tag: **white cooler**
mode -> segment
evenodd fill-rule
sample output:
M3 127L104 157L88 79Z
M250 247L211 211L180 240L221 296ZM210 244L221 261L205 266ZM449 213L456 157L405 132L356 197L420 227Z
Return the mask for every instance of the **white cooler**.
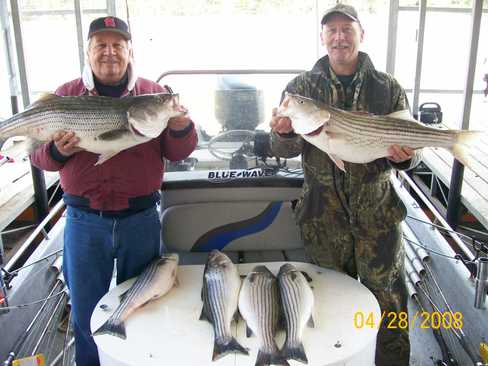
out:
M95 336L102 366L150 366L175 365L254 366L259 346L256 336L247 338L245 334L245 322L240 316L237 324L233 323L232 328L234 336L241 345L250 349L250 355L229 354L214 362L212 360L214 337L212 325L206 321L198 320L202 309L201 292L204 265L184 265L178 267L178 285L163 297L142 307L132 314L126 322L127 339L124 340L108 334ZM304 347L310 366L370 366L374 365L377 327L381 317L379 305L372 293L357 281L343 274L307 263L291 262L300 270L307 272L313 280L311 284L315 298L315 305L313 310L314 328L307 327L304 332L303 341ZM129 288L135 279L131 279L114 288L101 299L94 311L91 321L91 329L96 330L104 323L119 304L119 295ZM245 275L259 263L237 265L241 274ZM276 275L283 262L263 263ZM284 331L280 331L277 336L277 343L280 348L285 338ZM365 323L368 316L374 321L374 327ZM290 360L290 365L303 365L302 363ZM101 309L101 304L107 305L106 311Z

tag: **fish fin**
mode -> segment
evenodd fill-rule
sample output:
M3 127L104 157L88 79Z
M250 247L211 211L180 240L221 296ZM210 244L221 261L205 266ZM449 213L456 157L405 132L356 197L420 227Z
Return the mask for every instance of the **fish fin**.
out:
M338 168L344 172L346 172L344 164L344 162L339 158L333 154L329 153L327 153L330 158L335 164Z
M62 98L62 97L52 93L44 92L45 93L41 93L40 97L35 101L25 108L27 109L25 110L33 108L41 104L43 104L51 100L57 99L58 98Z
M387 115L387 117L389 117L399 119L412 121L416 123L420 123L418 121L413 118L409 110L407 109L403 109L405 110L401 110L393 112Z
M207 322L212 323L207 314L206 309L205 311L205 306L203 306L202 309L201 313L199 317L199 320L204 321L209 321Z
M306 272L304 271L300 271L307 281L309 283L313 281L313 280L310 275Z
M247 276L248 280L250 283L254 283L254 282L256 278L256 274L251 272L251 274L250 272Z
M98 135L96 139L104 141L113 141L118 139L128 132L128 130L126 129L115 129L103 133L99 135Z
M47 100L61 98L61 96L55 95L57 94L46 92L42 92L44 93L41 93L39 98L35 101L45 101Z
M96 163L95 162L95 167L96 165L100 165L102 164L120 152L118 151L114 151L116 152L112 152L100 154L98 159Z
M251 329L247 324L246 326L246 337L248 338L254 335L253 334L253 333Z
M289 364L285 358L281 355L279 351L275 353L266 353L259 350L258 353L256 361L255 366L279 365L285 366L289 366Z
M307 326L311 328L315 328L315 325L312 314L311 313L309 320L307 322Z
M346 134L335 131L331 131L325 130L325 133L329 139L339 139L343 138L344 140L345 135Z
M206 297L206 282L205 278L203 278L203 282L201 290L201 297L200 297L203 302L205 301Z
M119 295L119 303L123 302L123 300L127 297L129 290L128 288L128 290L124 292Z
M207 321L211 324L213 324L212 313L207 302L204 302L203 307L202 305L202 310L200 315L199 320L206 321Z
M155 138L159 136L167 126L167 122L161 121L156 119L156 116L149 113L145 110L131 106L127 112L127 118L129 123L138 133L151 138Z
M285 313L280 312L278 315L278 319L276 327L277 331L286 330L286 318L284 314Z
M203 281L203 285L201 291L201 299L203 304L201 313L199 319L200 320L205 321L205 320L212 324L213 324L212 320L211 311L208 304L209 304L207 285L207 281L204 275Z
M212 358L212 361L215 361L219 359L232 352L235 352L240 353L245 355L249 355L249 350L238 343L238 341L234 338L233 338L226 344L222 344L217 342L217 340L214 341L214 346Z
M304 349L303 343L299 343L296 347L289 347L285 344L281 352L281 355L284 359L288 360L292 359L303 363L308 364L308 360Z
M113 318L109 318L101 327L92 334L93 336L105 334L110 334L118 337L122 339L126 339L127 338L126 333L125 326L123 322L116 322L111 319Z
M144 307L149 303L153 301L153 300L158 298L160 296L154 296L148 300L140 305L139 308L143 308Z

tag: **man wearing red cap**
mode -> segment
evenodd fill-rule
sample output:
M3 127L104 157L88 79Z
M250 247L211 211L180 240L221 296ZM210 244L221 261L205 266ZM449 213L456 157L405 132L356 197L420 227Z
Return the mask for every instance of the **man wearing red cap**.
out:
M75 339L77 366L99 366L97 349L90 332L90 318L96 304L109 289L115 259L118 283L140 274L149 262L164 251L160 243L160 221L156 206L160 199L159 192L164 172L164 158L174 161L186 158L195 148L197 141L194 123L186 116L169 119L167 127L159 137L121 152L100 165L95 165L99 156L78 148L79 138L71 131L60 131L53 136L53 140L37 149L31 156L33 164L44 170L59 171L67 210L67 216L64 234L63 272L70 292L72 315ZM82 76L59 87L55 94L64 96L98 95L118 98L126 96L170 92L158 84L136 76L132 59L131 38L127 25L123 20L111 16L95 19L89 26L87 60Z
M419 163L419 157L411 149L396 145L390 147L391 156L365 164L355 164L344 162L345 172L337 168L328 155L307 142L293 131L290 119L273 116L271 123L271 148L275 155L288 158L301 154L304 173L303 195L296 207L296 218L300 227L306 251L319 265L335 269L360 280L376 297L384 314L397 314L397 319L407 316L407 294L404 282L404 251L399 223L405 218L406 208L394 190L389 180L391 169L409 169ZM327 49L328 54L317 61L311 71L301 74L287 85L286 91L304 96L346 110L383 115L409 108L405 92L393 77L376 70L367 54L359 51L359 47L365 35L355 8L344 4L338 4L326 12L322 19L321 42ZM408 366L410 349L408 327L387 325L390 320L386 315L378 332L375 362L377 366Z

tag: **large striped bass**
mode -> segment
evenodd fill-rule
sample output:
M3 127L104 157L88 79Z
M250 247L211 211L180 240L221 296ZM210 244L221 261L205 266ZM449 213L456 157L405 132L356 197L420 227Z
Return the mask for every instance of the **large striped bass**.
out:
M178 263L179 258L177 254L171 254L167 256L160 257L152 261L148 267L140 274L129 290L120 296L120 302L117 308L105 323L97 330L93 334L94 336L104 334L110 334L126 340L126 332L124 323L131 314L136 310L149 302L161 297L170 291L175 283Z
M286 324L286 339L281 352L282 356L288 360L293 359L307 364L308 360L304 348L302 341L303 332L307 324L312 327L314 326L312 318L312 311L314 303L314 295L304 275L291 264L287 263L281 266L277 277L279 286L282 309L285 316Z
M239 312L247 323L247 335L255 334L260 344L255 366L260 366L276 364L281 365L289 365L287 361L282 357L274 339L277 330L280 311L278 286L276 277L271 273L267 267L260 265L254 268L245 278L239 296Z
M355 113L341 110L295 94L287 94L277 112L278 117L290 117L294 131L306 140L328 154L338 167L344 170L343 160L354 163L367 163L382 157L389 156L388 148L395 144L416 149L427 147L440 147L449 150L460 162L469 167L469 156L467 152L470 144L481 138L484 132L430 128L410 118L408 111L401 111L382 116Z
M207 263L205 267L203 279L202 294L203 307L200 319L202 320L206 319L213 325L214 333L214 346L212 360L214 361L226 355L231 352L237 352L248 355L248 350L241 346L231 334L231 323L237 312L240 286L241 286L241 279L237 268L229 258L223 253L217 250L212 250L209 254Z
M53 94L46 95L23 111L0 123L0 139L16 136L25 136L31 139L29 143L32 147L51 140L54 133L58 131L73 131L80 139L78 146L86 150L100 155L97 164L101 164L121 151L150 140L160 135L167 126L168 120L172 117L180 116L188 112L178 102L177 94L158 93L154 94L116 98L97 96L57 96Z

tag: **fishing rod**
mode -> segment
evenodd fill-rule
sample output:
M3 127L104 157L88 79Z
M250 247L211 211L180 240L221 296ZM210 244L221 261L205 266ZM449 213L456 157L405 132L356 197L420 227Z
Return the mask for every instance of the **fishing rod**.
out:
M66 366L70 365L70 360L67 355L70 348L74 343L74 339L73 335L69 341L68 341L70 333L72 332L71 327L72 327L71 316L72 314L70 310L68 317L67 322L67 327L65 335L64 346L62 352L62 366ZM72 359L71 363L73 363L74 359L73 354L72 353L71 358ZM54 364L50 366L54 366L56 364Z
M437 360L437 366L458 366L458 362L452 354L440 330L431 326L430 327L439 346L441 351L442 356L442 360ZM420 285L421 280L419 276L416 276L411 273L407 273L405 278L405 282L409 296L413 299L420 309L422 314L423 313L428 311L423 305L419 296L416 289L416 285Z
M441 214L437 210L411 178L404 172L400 170L399 174L402 178L401 184L408 183L409 187L413 189L417 195L427 207L434 215L437 221L441 223L445 227L450 227L450 226ZM474 256L469 249L461 239L458 235L452 232L448 232L449 235L464 254L468 260L473 260Z
M466 244L471 246L473 250L477 251L481 251L488 254L488 245L482 241L473 236L468 235L440 225L409 215L407 215L408 218L430 226L438 229L444 232L444 233L455 234L463 238L468 239L472 242Z
M59 318L59 309L63 309L66 301L67 295L66 291L63 291L62 295L58 300L54 307L51 311L51 313L47 321L45 326L40 335L36 344L30 353L31 355L35 355L39 350L40 346L50 327L57 313ZM64 286L64 282L61 280L59 280L61 285ZM53 332L50 333L53 334ZM57 286L56 284L55 287Z
M472 361L475 366L481 365L479 355L474 351L472 346L468 340L464 332L461 328L457 329L456 327L449 327L448 329L455 337L458 341L461 346ZM425 267L428 277L432 280L433 286L436 291L440 295L441 299L448 311L452 314L454 313L439 285L432 270L428 264ZM432 307L435 311L439 313L443 313L439 307L434 301L428 294L426 289L424 289L420 284L416 287L421 290L422 293L429 302Z
M4 277L3 273L3 269L1 272L0 270L0 314L10 311L8 309L8 304L7 287L5 283L3 277ZM1 264L1 259L0 262Z
M432 331L436 340L439 345L441 352L443 365L450 366L458 366L458 362L452 354L440 330L431 326ZM427 312L427 310L422 304L420 299L416 293L412 297L416 302L422 312Z
M56 311L49 311L53 309L48 308L50 300L62 295L58 301L56 307L57 308L59 303L63 300L67 298L68 294L67 294L63 277L61 271L62 262L61 257L58 257L56 261L52 264L52 268L58 272L57 278L46 298L27 304L23 304L9 307L12 309L21 308L42 302L42 304L37 312L25 330L17 339L3 364L5 366L11 366L13 361L15 360L15 357L19 355L24 347L25 350L27 341L33 333L35 328L40 329L37 325L42 321L43 315L56 313ZM38 344L41 342L42 338L46 332L46 330L49 326L49 320L46 324L46 329L43 330L39 338Z
M407 288L411 297L415 299L416 289L427 299L434 312L445 313L446 308L450 314L454 313L436 278L435 274L432 269L428 261L423 262L422 269L425 271L423 276L417 275L417 270L414 271L410 262L411 260L407 249L408 261L405 262L407 275L406 280ZM478 365L479 357L468 340L462 329L458 329L454 327L449 327L450 332L457 340L463 349L472 361L474 365ZM445 342L440 329L435 336L442 350ZM444 364L451 365L449 360L453 357L443 350L444 360ZM434 300L432 295L435 295L443 304L444 309L440 309L440 306ZM450 259L455 259L451 256L447 256L425 248L427 250L432 253L438 254ZM406 238L407 243L418 244ZM485 268L485 272L488 272L488 259ZM407 268L407 264L409 264L410 269ZM422 308L422 303L418 305ZM425 280L421 280L422 276Z
M57 286L55 285L46 299L43 300L43 303L38 311L26 329L19 337L15 343L3 364L5 366L11 366L16 357L20 351L24 342L26 341L29 335L43 312L46 308L48 303L51 298L55 297L54 291L55 291Z

